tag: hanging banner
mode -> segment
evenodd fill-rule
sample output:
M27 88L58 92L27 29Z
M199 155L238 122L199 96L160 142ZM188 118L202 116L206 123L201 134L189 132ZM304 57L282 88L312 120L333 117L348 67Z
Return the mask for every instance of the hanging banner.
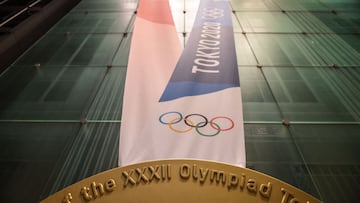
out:
M119 151L119 166L146 161L179 158L202 159L222 162L245 167L245 151L241 96L241 92L237 67L231 13L228 1L212 0L201 0L194 26L185 48L182 54L179 40L172 19L168 1L164 0L140 0L131 46L125 87Z

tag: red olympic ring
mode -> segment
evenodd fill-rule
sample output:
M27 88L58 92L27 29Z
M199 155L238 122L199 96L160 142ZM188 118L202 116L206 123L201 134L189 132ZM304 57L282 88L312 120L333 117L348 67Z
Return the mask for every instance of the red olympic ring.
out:
M215 129L218 130L223 131L227 131L233 129L235 125L233 120L231 118L223 116L219 116L212 118L210 121L210 126ZM222 119L220 118L229 120L231 124L230 127L224 129L218 128L215 126L214 125L215 122L213 122L217 119Z

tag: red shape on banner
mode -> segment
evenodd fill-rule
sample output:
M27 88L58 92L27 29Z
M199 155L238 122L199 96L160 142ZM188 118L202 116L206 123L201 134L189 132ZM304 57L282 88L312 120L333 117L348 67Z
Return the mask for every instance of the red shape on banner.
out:
M141 0L141 2L137 11L137 15L142 18L153 22L164 24L167 24L174 25L171 12L168 8L169 8L169 4L168 1L154 0Z

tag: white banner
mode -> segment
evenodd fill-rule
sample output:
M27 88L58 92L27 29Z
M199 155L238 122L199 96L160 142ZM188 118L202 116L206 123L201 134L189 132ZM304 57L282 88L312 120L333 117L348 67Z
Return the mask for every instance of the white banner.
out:
M189 39L183 52L173 23L168 0L140 0L132 40L126 79L121 126L119 153L119 165L121 166L145 161L180 158L209 160L223 162L240 166L245 166L245 152L241 94L236 58L231 16L228 1L205 0L201 2L196 20Z

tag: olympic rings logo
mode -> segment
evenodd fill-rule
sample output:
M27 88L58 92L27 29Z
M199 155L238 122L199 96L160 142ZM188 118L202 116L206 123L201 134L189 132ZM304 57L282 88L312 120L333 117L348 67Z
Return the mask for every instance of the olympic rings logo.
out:
M220 18L224 16L224 11L223 9L213 8L204 8L202 12L202 18L205 19L212 20L210 19L214 20Z
M195 113L184 116L179 112L175 111L172 111L161 114L159 118L159 122L164 125L167 125L169 129L177 133L186 133L194 129L199 135L208 137L212 137L217 135L221 132L225 131L229 131L234 128L235 125L233 120L231 118L224 116L216 116L210 119L203 115Z

